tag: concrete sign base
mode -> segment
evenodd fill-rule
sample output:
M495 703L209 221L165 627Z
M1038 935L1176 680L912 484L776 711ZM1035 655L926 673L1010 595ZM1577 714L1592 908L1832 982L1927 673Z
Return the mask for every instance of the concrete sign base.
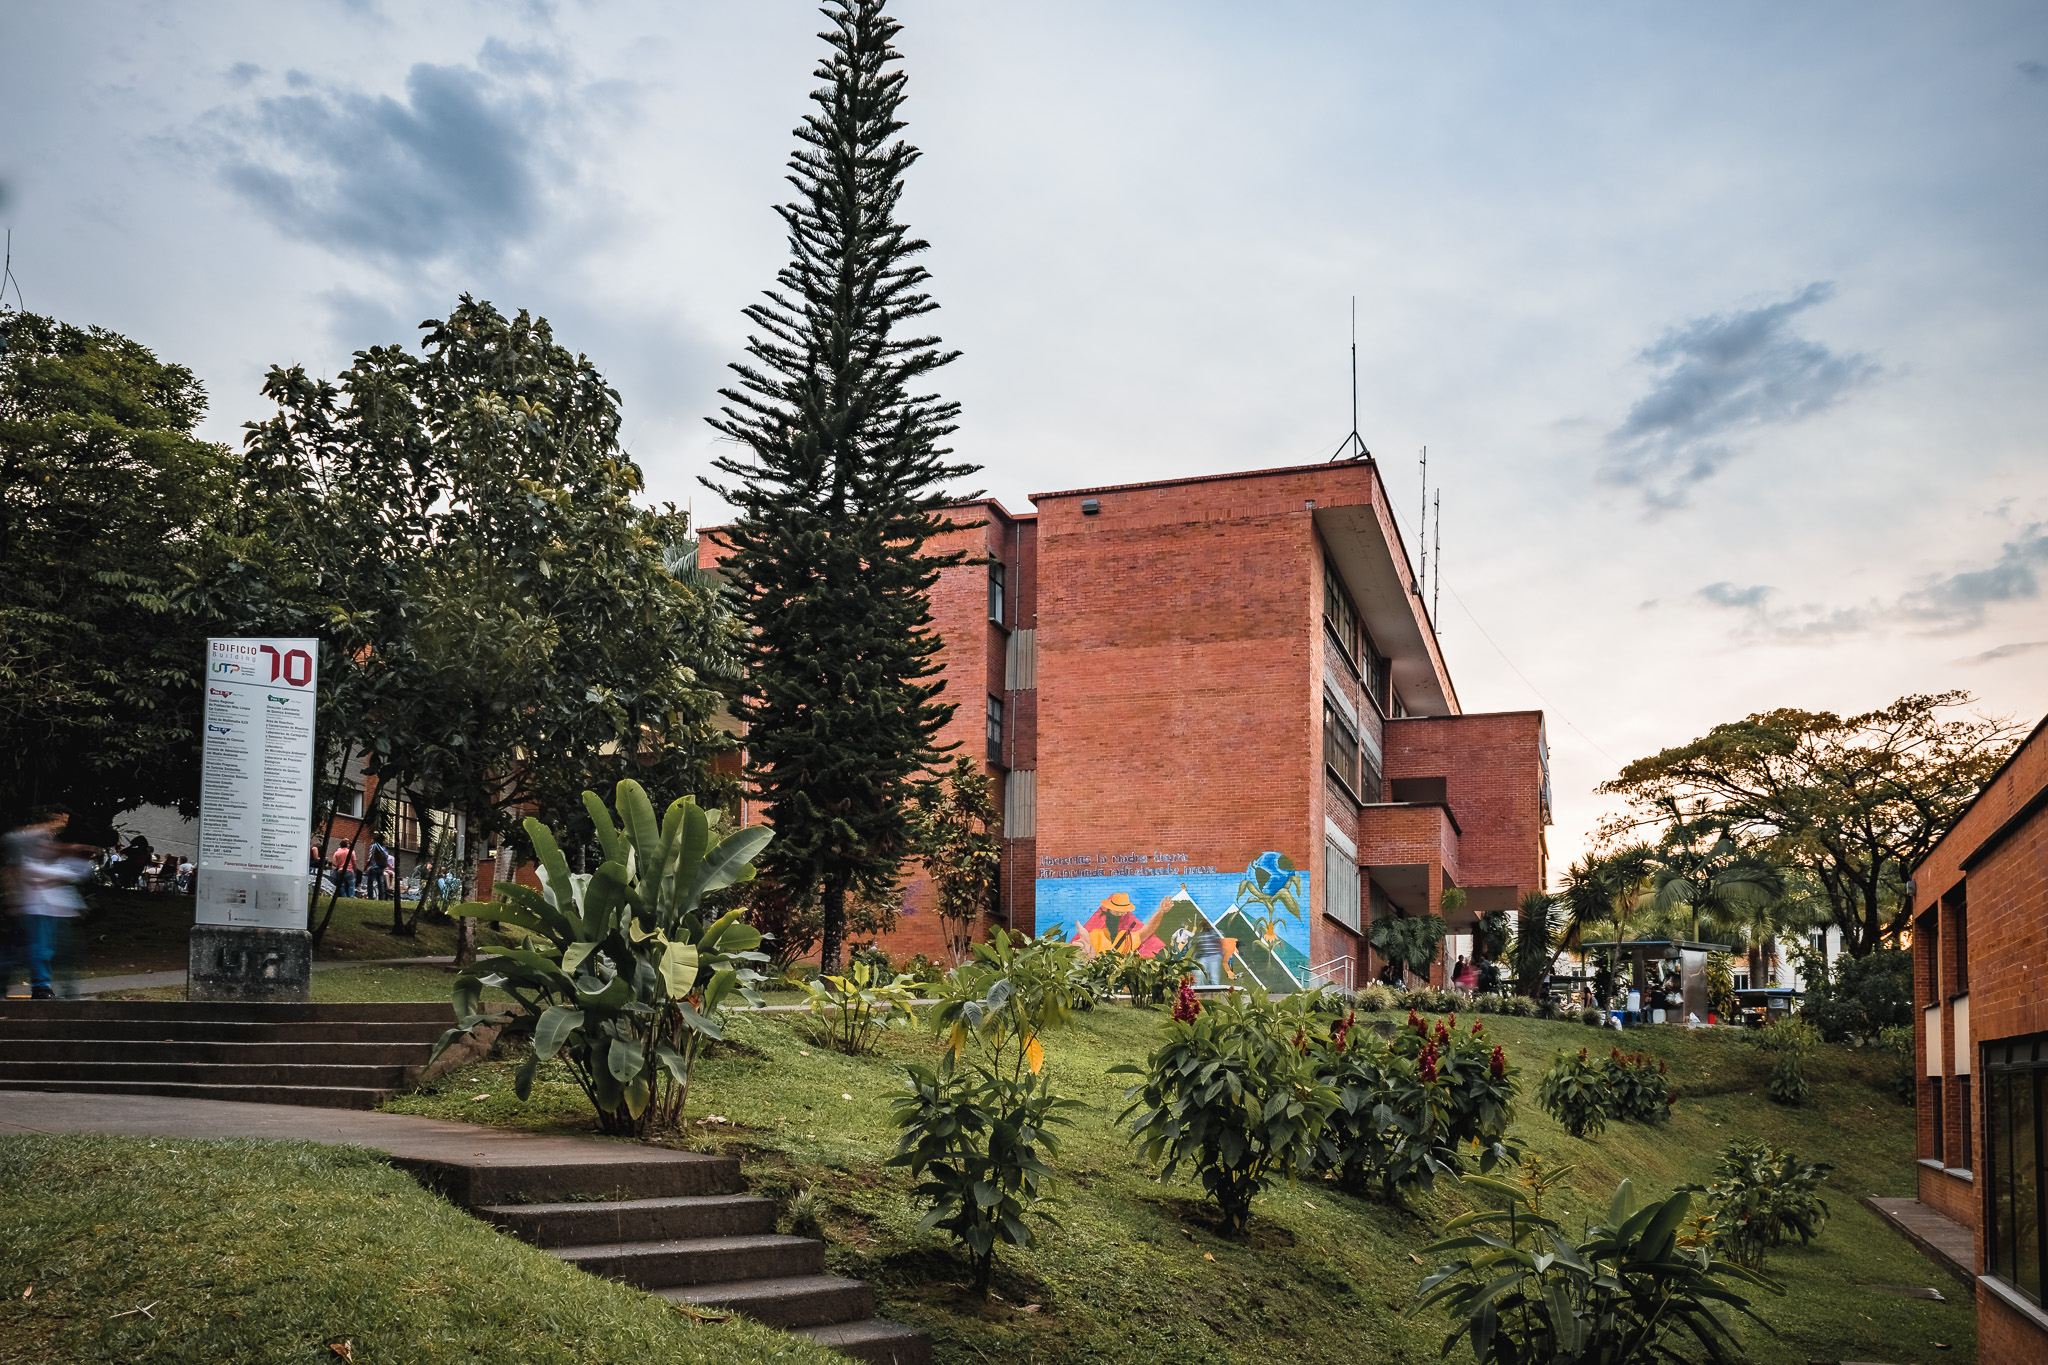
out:
M198 924L191 928L187 996L189 1001L240 1002L305 1002L310 1000L311 936L308 930Z

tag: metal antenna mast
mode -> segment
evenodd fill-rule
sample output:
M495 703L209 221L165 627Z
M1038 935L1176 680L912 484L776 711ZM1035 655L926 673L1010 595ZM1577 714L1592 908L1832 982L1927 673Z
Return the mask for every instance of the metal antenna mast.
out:
M1441 496L1439 488L1433 501L1434 513L1434 550L1436 561L1436 577L1432 584L1431 620L1433 627L1439 618L1438 608L1440 604L1441 580Z
M1422 483L1422 504L1417 526L1417 534L1420 565L1414 591L1418 597L1423 594L1429 570L1429 553L1427 537L1428 501L1427 466L1427 445L1421 448L1420 462Z
M1356 296L1351 299L1351 341L1350 348L1351 370L1351 430L1329 461L1334 462L1340 459L1370 459L1371 455L1359 432L1356 321Z

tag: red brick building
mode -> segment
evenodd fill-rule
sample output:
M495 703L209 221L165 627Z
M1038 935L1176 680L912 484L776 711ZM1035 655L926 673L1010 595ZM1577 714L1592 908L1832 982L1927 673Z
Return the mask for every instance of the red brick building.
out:
M1378 971L1364 938L1375 915L1429 913L1450 885L1467 890L1443 962L1466 950L1476 914L1545 886L1548 760L1540 711L1464 714L1415 584L1376 464L1359 461L1035 494L1036 514L1017 515L990 500L953 509L964 528L933 548L965 548L987 561L945 571L931 602L955 718L945 735L988 763L1002 803L1006 852L998 921L1034 933L1054 927L1085 942L1194 943L1217 977L1250 974L1280 988L1314 978L1359 984ZM938 954L941 941L927 886L913 877L889 951Z
M1920 1201L1975 1229L1980 1359L2017 1362L2048 1360L2048 1314L2044 1314L2043 1199L2048 1183L2042 1144L2048 1129L2048 931L2048 720L2018 748L1911 877L1912 947L1914 952Z

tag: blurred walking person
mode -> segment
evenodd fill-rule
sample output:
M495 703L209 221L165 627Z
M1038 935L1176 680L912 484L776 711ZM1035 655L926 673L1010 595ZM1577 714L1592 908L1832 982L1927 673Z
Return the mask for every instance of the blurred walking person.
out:
M69 809L59 806L40 811L37 819L6 836L7 904L27 960L32 999L52 999L56 994L54 974L60 964L68 964L70 928L85 908L76 886L91 876L90 848L57 842L71 820Z

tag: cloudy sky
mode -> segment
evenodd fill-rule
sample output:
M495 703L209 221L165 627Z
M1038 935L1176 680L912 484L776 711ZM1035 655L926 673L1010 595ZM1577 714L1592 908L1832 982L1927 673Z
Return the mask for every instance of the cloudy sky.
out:
M1329 455L1349 428L1347 326L1357 297L1362 428L1411 524L1422 446L1443 497L1441 634L1468 709L1546 708L1559 804L1553 867L1576 853L1603 805L1590 791L1620 763L1768 706L1863 710L1910 691L1969 688L1988 709L2037 719L2048 696L2048 9L2036 3L1617 6L899 0L917 165L905 214L930 243L938 328L965 356L944 375L986 489L1020 509L1032 491L1301 462ZM818 51L816 11L802 3L102 3L0 9L0 202L26 307L127 332L206 378L218 438L264 412L256 388L272 362L336 371L356 347L404 340L463 291L543 313L623 390L631 445L658 496L722 514L696 480L712 450L703 418L785 248L772 209Z

